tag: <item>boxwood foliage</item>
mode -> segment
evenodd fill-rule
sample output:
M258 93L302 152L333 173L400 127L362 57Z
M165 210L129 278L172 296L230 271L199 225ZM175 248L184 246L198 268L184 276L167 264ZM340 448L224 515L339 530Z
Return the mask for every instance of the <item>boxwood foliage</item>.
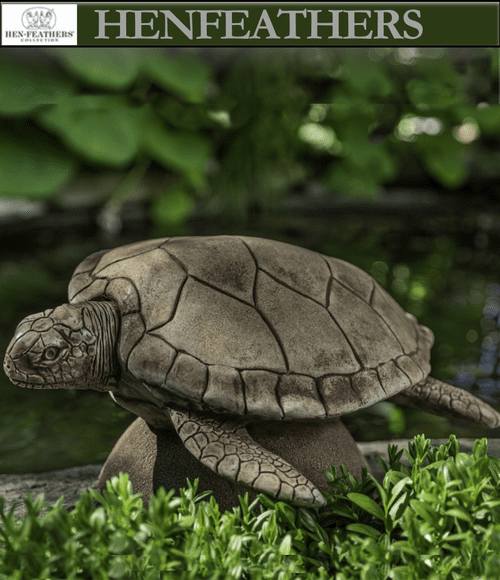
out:
M457 439L452 435L444 446L432 447L422 434L411 441L406 452L410 466L403 465L400 461L403 451L389 445L389 464L378 458L385 472L382 485L364 471L361 480L349 475L343 466L324 471L332 493L325 492L328 505L323 509L295 507L262 494L249 506L248 495L240 497L240 506L222 514L210 491L196 495L198 480L181 490L179 497L160 488L145 510L140 493L135 495L127 475L121 474L110 481L102 495L93 489L82 495L71 512L63 509L60 499L53 508L46 505L42 498L25 500L27 515L20 519L4 509L4 497L0 501L0 577L12 579L106 579L110 578L151 579L288 579L306 577L310 579L367 579L496 580L500 564L500 460L487 455L487 440L475 441L472 455L460 453ZM49 510L41 517L40 512L44 507Z

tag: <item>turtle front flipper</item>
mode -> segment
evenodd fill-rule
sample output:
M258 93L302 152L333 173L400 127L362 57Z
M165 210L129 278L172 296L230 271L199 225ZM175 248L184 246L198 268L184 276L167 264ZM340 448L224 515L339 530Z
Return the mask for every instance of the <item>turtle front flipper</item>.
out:
M259 445L251 438L244 425L229 420L203 417L192 411L183 412L171 410L172 422L184 445L198 460L217 474L257 491L262 491L275 497L293 501L298 505L313 506L326 506L326 500L315 485L282 458Z
M452 386L429 376L424 380L402 391L389 399L393 402L446 417L456 419L476 422L485 426L492 428L500 427L500 414L487 403L461 388Z

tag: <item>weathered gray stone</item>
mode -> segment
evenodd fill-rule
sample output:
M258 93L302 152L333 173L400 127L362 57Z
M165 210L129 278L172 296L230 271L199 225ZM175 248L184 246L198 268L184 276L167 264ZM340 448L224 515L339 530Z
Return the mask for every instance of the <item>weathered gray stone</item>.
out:
M351 382L353 390L356 392L363 407L370 406L376 402L385 399L388 394L383 388L378 377L376 370L370 369L359 372L351 377Z
M255 499L255 493L227 479L221 477L199 462L185 448L175 430L150 428L143 419L136 419L120 438L103 467L99 477L99 486L103 489L106 481L121 471L129 473L135 491L143 493L145 500L161 486L168 489L186 487L186 479L200 478L199 492L211 489L215 498L225 510L239 505L238 496L248 492L251 500ZM296 423L266 422L247 426L248 432L254 441L291 464L320 490L330 489L322 472L332 464L344 463L350 472L357 476L361 476L361 468L367 465L355 442L341 421L301 423L299 429Z
M162 337L175 348L189 353L206 363L230 366L238 368L267 368L271 370L285 371L283 358L275 338L262 318L254 308L193 279L189 278L184 286L174 318L169 323L154 331L158 335Z
M13 503L17 504L14 510L15 515L21 517L26 514L26 508L23 502L31 493L35 499L43 493L46 503L53 506L63 494L63 506L67 509L72 509L81 494L91 488L98 489L98 478L103 464L89 465L41 473L4 474L0 474L0 496L5 498L4 512L8 512ZM45 508L40 515L47 513Z
M315 483L298 469L294 458L287 459L254 441L248 433L272 418L280 419L272 439L287 431L297 442L309 428L303 421L318 421L312 432L319 436L326 420L394 396L399 401L443 415L467 419L492 427L500 426L500 413L473 395L429 377L433 333L404 311L368 274L342 261L279 242L255 238L223 237L193 237L150 240L95 254L78 266L69 289L71 304L24 319L5 355L4 369L16 385L37 388L90 388L110 391L116 401L158 427L164 427L169 417L195 460L223 477L234 478L256 489L322 505L324 501ZM311 437L309 448L318 454L323 444Z
M353 291L358 296L367 302L369 302L374 286L374 281L372 277L359 268L342 260L333 257L325 256L325 258L331 270L333 278L339 281Z
M146 333L134 347L129 355L128 364L129 371L139 380L147 381L157 385L164 385L166 380L167 374L176 356L176 351L161 339L153 334Z
M339 328L324 307L278 283L265 273L259 271L257 275L256 292L256 306L279 338L291 372L317 377L331 373L351 373L357 371L360 367L349 344Z
M159 240L147 240L128 244L100 253L99 259L93 270L94 274L98 274L105 268L111 264L130 258L145 254L155 250L168 240L168 238L164 238ZM92 258L96 255L94 254L82 262L82 266L90 258Z
M256 268L254 260L243 243L229 236L222 236L215 238L202 238L194 237L172 238L161 247L174 256L182 263L189 275L248 303L253 305L253 284ZM199 255L204 255L204 259L200 260Z
M386 323L393 333L394 332L403 348L405 354L413 353L417 348L417 340L418 324L413 324L413 320L407 316L405 312L394 299L390 296L375 282L375 287L372 295L370 304Z
M391 359L389 361L379 366L377 370L380 381L385 392L391 395L395 394L411 385L410 381L407 375L401 370L396 365Z
M79 302L93 299L96 296L104 294L109 280L103 279L93 279L89 273L85 273L77 276L70 283L68 291L70 302Z
M154 249L147 253L148 259L142 254L115 262L100 270L97 275L102 278L112 279L126 277L134 284L141 298L140 312L148 330L167 322L173 314L181 285L186 278L186 274L178 264L162 249ZM142 291L147 288L147 292Z
M146 330L141 317L138 313L131 313L121 316L121 323L120 340L118 346L118 354L120 359L126 363L132 350L144 334L145 330ZM125 368L127 368L125 363Z
M326 306L326 291L330 273L323 257L317 253L301 248L278 242L269 243L269 240L249 237L240 237L252 253L260 269L272 275L285 285L300 293L310 297Z
M229 414L243 415L245 411L245 404L242 380L237 370L229 366L217 365L212 365L208 367L208 385L202 399L216 410L220 411L225 409Z
M167 376L165 387L168 391L181 397L197 401L201 401L204 392L207 384L207 367L197 359L185 353L180 353L176 358Z
M347 376L331 375L321 378L318 382L318 389L325 404L328 418L337 417L348 412L348 409L352 408L360 404L361 399L352 386L351 381L351 377Z
M241 373L244 382L246 406L249 414L263 417L266 419L273 419L280 420L283 416L283 412L278 402L277 391L277 387L280 375L272 372L260 370L248 370Z
M326 411L320 399L316 383L312 377L301 375L288 374L280 377L278 388L278 394L280 405L286 418L299 420L304 419L318 420L326 418Z
M339 282L332 280L328 310L342 330L348 336L352 346L364 367L374 368L380 364L393 359L403 354L400 344L382 318L374 311L372 307L354 293L344 287ZM375 343L378 348L373 348Z
M396 363L401 370L409 377L413 384L414 384L425 378L425 376L421 368L407 355L402 356L397 358Z
M132 282L124 278L116 278L111 280L106 288L106 294L113 299L119 304L121 314L124 315L133 312L138 312L140 309L140 302L138 293L136 288Z

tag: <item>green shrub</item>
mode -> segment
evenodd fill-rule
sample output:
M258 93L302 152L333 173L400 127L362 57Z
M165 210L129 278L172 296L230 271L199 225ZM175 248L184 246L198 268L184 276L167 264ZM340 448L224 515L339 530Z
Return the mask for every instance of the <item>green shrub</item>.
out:
M166 579L287 579L307 577L312 580L384 579L415 580L426 578L433 580L494 580L498 577L500 538L500 461L487 455L487 439L476 440L472 455L459 452L458 442L453 435L445 445L434 447L420 434L408 448L409 467L400 463L402 452L389 445L389 465L377 458L386 473L382 485L364 471L361 480L349 475L343 466L325 471L332 493L325 492L328 504L324 509L296 507L261 494L249 507L247 494L240 498L240 507L222 514L214 498L201 502L211 491L196 495L198 479L174 497L174 491L159 490L145 510L140 494L134 494L127 475L121 474L110 481L102 494L92 490L82 495L71 513L64 510L60 499L52 509L41 499L25 499L27 516L16 520L12 508L5 514L4 498L0 498L0 578L13 580L130 578L135 580ZM42 507L49 508L45 515L39 516Z

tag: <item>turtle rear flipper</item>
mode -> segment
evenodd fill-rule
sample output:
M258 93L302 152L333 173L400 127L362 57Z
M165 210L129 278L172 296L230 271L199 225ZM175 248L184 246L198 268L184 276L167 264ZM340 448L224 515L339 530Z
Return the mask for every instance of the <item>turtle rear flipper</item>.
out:
M500 426L500 414L487 403L461 388L455 387L429 376L425 379L393 396L389 400L402 405L440 415L449 418L475 422L488 427L493 428Z
M320 507L326 505L326 500L316 486L281 457L267 450L255 442L247 431L244 424L228 420L204 417L192 411L184 412L172 410L170 412L173 424L184 445L198 460L217 474L257 491L262 491L278 498L293 501L299 505Z

